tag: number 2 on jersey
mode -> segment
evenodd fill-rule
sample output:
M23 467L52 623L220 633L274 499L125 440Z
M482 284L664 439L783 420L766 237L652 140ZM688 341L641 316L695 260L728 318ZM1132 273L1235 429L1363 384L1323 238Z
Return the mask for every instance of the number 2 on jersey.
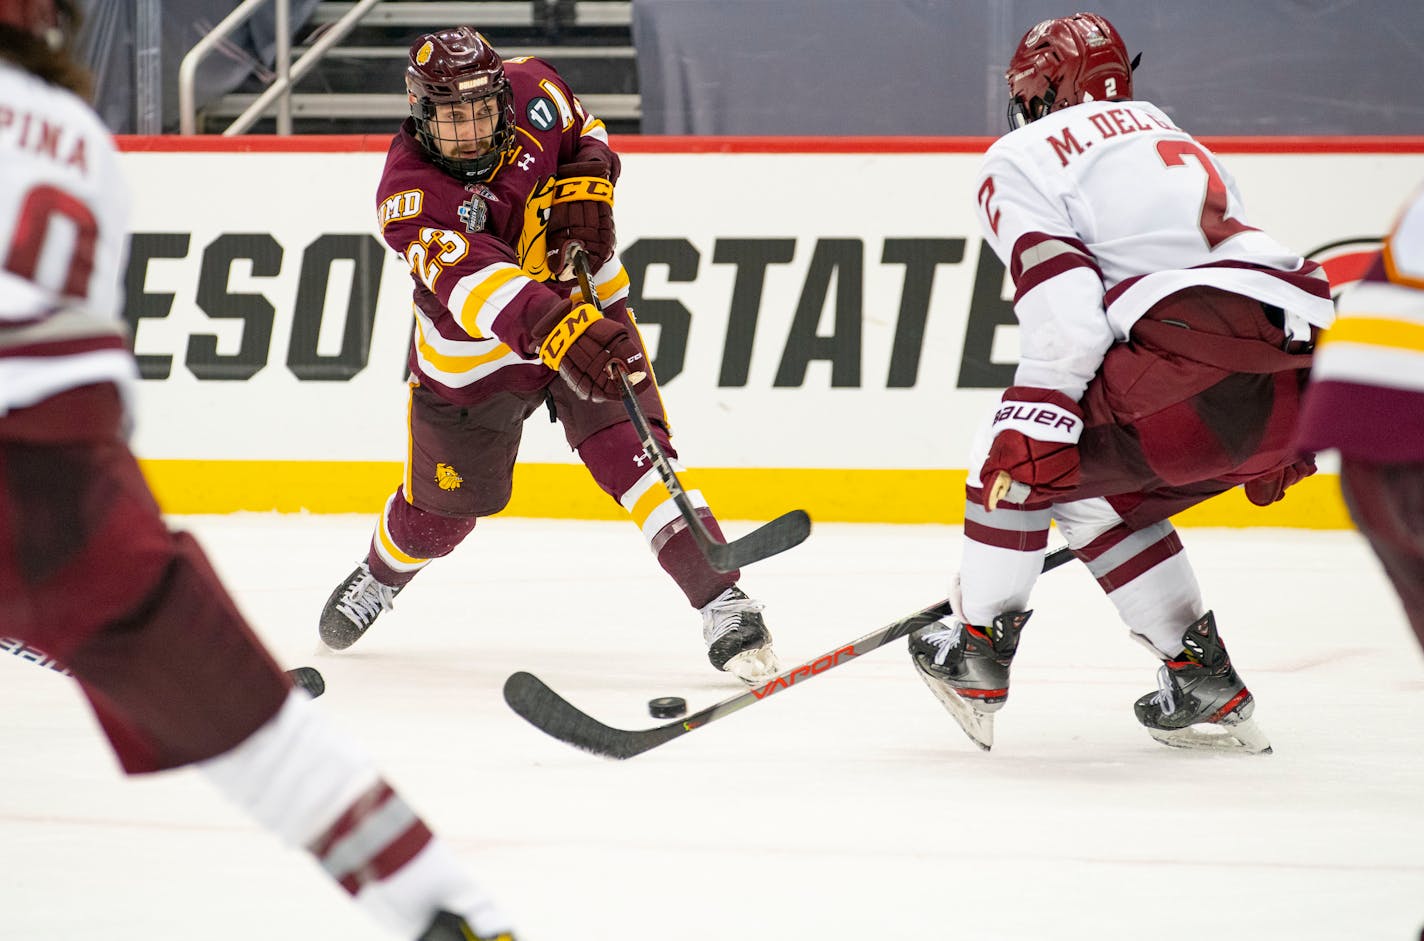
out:
M1186 156L1193 157L1208 177L1200 213L1199 227L1209 247L1213 249L1226 240L1242 232L1259 230L1226 216L1228 205L1228 195L1226 186L1210 158L1201 148L1191 141L1176 139L1160 140L1156 145L1156 149L1164 164L1169 168L1188 166Z

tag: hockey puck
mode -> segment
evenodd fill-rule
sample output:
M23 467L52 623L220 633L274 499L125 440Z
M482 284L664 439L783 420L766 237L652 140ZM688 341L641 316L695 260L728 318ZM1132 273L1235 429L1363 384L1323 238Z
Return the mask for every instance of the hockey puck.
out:
M294 686L305 691L313 698L321 696L325 690L324 678L315 668L307 667L300 667L286 671Z
M687 710L687 703L683 697L657 697L648 702L648 711L653 718L677 718L683 716Z

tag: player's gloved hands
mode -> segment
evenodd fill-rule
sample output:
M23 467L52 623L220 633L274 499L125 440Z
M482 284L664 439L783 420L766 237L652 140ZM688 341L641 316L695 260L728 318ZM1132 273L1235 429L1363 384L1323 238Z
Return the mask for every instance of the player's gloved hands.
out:
M1247 498L1255 505L1266 506L1283 499L1286 490L1303 479L1315 473L1317 469L1313 455L1308 455L1285 467L1248 482L1243 485Z
M615 363L628 373L635 389L647 380L647 371L642 350L624 324L604 317L593 305L564 299L553 306L533 330L541 361L551 369L555 370L579 397L596 403L621 398L623 388L614 369Z
M1033 496L1049 497L1068 492L1076 486L1080 475L1080 459L1077 446L1083 427L1083 415L1077 403L1059 391L1044 388L1015 386L1006 390L993 420L994 437L980 475L986 510L991 510L1001 494L995 494L994 482L1001 471L1015 482L1029 485Z
M581 244L588 255L592 270L596 270L611 258L615 242L615 229L612 211L613 185L609 179L609 168L602 161L583 161L562 166L556 181L546 237L547 267L560 280L571 280L575 277L569 250L576 243Z

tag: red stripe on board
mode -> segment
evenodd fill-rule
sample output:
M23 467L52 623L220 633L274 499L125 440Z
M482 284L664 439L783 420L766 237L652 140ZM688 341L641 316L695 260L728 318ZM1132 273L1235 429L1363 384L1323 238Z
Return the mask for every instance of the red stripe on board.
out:
M119 150L126 152L281 153L385 152L390 146L391 134L377 135L296 135L285 137L270 135L251 135L227 137L219 135L164 135L160 136L116 135L115 140Z
M921 153L980 154L997 139L992 137L793 137L612 135L611 144L620 153L803 153ZM397 125L393 123L390 134L344 135L243 135L228 137L217 135L115 135L117 146L124 152L316 153L349 152L386 152ZM1358 137L1204 137L1199 139L1216 153L1287 154L1424 153L1424 136L1380 136Z

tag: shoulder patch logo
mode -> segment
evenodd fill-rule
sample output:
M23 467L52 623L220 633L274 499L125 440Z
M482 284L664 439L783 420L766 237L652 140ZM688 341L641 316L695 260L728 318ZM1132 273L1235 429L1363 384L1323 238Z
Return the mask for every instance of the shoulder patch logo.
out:
M546 97L541 96L531 99L526 106L526 115L530 123L537 129L541 131L548 131L554 128L558 122L557 112L552 102Z
M419 189L412 189L391 195L381 202L378 211L378 220L382 230L391 222L402 219L415 218L421 214L423 203L423 191Z
M463 483L462 477L449 465L442 463L437 463L435 477L438 486L443 490L450 491L458 489Z

